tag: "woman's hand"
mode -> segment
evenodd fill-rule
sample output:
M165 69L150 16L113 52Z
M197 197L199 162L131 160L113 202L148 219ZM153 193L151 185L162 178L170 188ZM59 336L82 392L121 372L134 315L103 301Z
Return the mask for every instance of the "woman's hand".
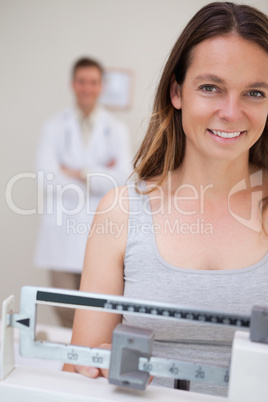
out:
M74 371L79 374L83 375L87 377L93 378L102 377L108 378L109 369L103 369L94 367L82 366L75 365L74 367ZM111 344L106 344L106 343L99 346L100 349L105 349L110 350L111 348Z

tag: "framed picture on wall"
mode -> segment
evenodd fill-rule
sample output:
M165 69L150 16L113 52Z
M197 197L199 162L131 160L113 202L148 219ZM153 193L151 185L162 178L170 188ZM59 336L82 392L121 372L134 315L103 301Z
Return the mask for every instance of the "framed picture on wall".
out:
M110 109L120 110L129 109L132 105L133 91L133 87L134 75L133 71L125 69L107 69L104 74L104 78L103 89L102 93L100 97L100 104Z

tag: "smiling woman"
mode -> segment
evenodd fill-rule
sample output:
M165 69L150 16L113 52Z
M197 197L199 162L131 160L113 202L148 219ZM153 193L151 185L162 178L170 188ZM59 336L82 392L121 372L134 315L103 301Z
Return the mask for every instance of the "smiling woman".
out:
M268 81L268 72L267 52L258 45L242 38L236 34L231 34L224 36L217 36L203 41L193 51L191 62L187 70L182 86L174 79L171 88L171 101L175 109L181 110L182 118L182 125L186 140L185 153L185 160L192 164L193 158L197 163L197 157L202 164L202 158L216 158L218 161L236 159L238 164L242 163L249 149L256 143L263 133L267 117L267 100L268 90L265 86ZM259 77L267 80L262 83L257 82ZM247 60L247 66L245 69L245 60Z
M239 50L234 44L233 52L239 62L239 69L234 59L225 60L225 48L216 49L218 44L229 36L231 42L235 42L235 38L247 41L248 47L257 46L264 57L268 50L267 17L257 10L247 5L240 6L227 2L223 3L219 2L209 4L199 11L187 25L175 44L165 67L157 92L154 107L154 111L146 137L135 160L136 171L143 180L160 174L160 183L166 176L168 171L176 169L181 163L184 157L185 145L185 134L182 126L181 109L175 111L170 101L170 83L175 79L177 84L181 85L184 81L187 69L192 63L195 54L199 46L206 47L208 40L213 38L214 48L218 57L217 61L220 68L224 63L228 70L230 81L236 70L238 75L243 71L245 75L249 62L255 63L248 54L234 53ZM257 165L268 167L268 145L266 139L268 135L267 121L263 137L250 151L250 160ZM210 69L205 72L205 76L199 70L197 78L203 79L203 91L216 92L217 85L222 84L223 77L219 77L217 68L211 56ZM268 87L267 76L262 80L260 75L254 74L255 80L243 83L247 92L253 92L260 97L266 97ZM204 59L212 55L206 53L202 55ZM263 159L263 151L267 157ZM263 67L265 70L266 62ZM267 110L265 118L266 122Z
M115 236L111 228L100 234L93 227L87 245L80 290L108 294L122 294L128 297L203 307L249 314L253 304L268 305L268 237L264 230L259 204L268 194L268 129L267 125L268 103L268 18L253 7L225 2L215 2L203 7L188 23L174 47L164 69L156 95L152 117L145 137L134 163L136 177L134 182L105 196L99 205L94 221L95 226L107 222L120 223L120 236ZM168 323L164 326L156 320L135 317L125 314L121 317L80 310L75 313L72 343L93 346L111 343L113 329L120 322L155 329L154 355L228 365L234 331L200 325ZM227 387L206 386L193 383L190 390L223 395L227 393ZM78 372L93 377L108 374L99 369L65 366L66 370ZM156 384L172 386L172 382L164 379L153 379Z

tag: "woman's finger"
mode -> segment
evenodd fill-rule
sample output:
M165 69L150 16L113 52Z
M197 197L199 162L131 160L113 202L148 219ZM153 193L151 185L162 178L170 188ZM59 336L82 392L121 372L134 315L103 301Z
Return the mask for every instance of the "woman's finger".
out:
M86 377L95 378L99 377L101 375L100 370L100 369L94 367L80 366L74 366L74 369L76 373L86 376Z
M104 343L106 344L101 344L99 348L104 349L111 350L112 345L110 344ZM107 369L100 369L102 376L105 376L103 377L108 378L109 372L109 370Z

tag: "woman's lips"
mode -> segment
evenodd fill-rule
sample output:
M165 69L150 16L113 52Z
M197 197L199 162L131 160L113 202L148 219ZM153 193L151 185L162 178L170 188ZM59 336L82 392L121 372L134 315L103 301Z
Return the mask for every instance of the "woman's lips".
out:
M217 130L207 129L209 132L211 134L217 138L226 141L228 141L237 139L242 136L245 132L245 130L241 131L237 131L229 132Z

